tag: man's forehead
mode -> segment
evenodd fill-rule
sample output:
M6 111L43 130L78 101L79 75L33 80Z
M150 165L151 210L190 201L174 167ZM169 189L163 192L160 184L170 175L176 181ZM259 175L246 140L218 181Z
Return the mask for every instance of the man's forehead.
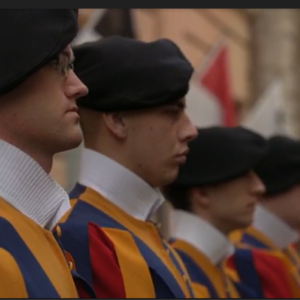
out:
M182 98L181 98L174 102L175 105L181 105L185 106L186 104L186 98L184 97Z

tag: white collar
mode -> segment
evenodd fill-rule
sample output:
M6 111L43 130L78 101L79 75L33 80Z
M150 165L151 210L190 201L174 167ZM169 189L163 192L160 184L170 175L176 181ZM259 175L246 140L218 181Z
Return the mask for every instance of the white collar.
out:
M51 230L70 207L68 193L50 177L35 160L19 149L8 143L0 139L0 196L16 209L41 226Z
M255 211L254 218L253 227L260 231L272 241L275 245L281 249L285 248L285 247L299 239L298 233L282 220L274 214L269 211L262 206L258 204Z
M82 152L80 168L80 173L78 182L83 185L91 188L106 198L111 202L116 205L127 213L136 218L144 221L150 218L153 213L157 210L159 206L163 203L164 199L159 189L155 189L135 174L115 161L100 153L86 148L84 148Z
M192 214L182 210L173 210L171 215L172 221L172 225L171 234L172 238L180 239L189 243L207 256L211 261L215 265L219 264L223 259L225 259L234 253L234 247L225 235L218 230L207 222L200 218Z

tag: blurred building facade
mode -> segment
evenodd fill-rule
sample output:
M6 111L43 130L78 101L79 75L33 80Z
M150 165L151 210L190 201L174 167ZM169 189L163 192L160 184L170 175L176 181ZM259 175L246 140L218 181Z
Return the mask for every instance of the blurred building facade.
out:
M215 43L221 39L225 40L228 45L230 54L229 61L230 74L234 95L237 102L246 103L251 97L250 75L251 59L251 23L248 13L242 10L234 9L138 9L133 11L133 20L135 25L137 36L140 40L150 41L159 38L168 37L178 44L187 57L195 67L199 67L207 54L211 50Z
M292 137L300 138L300 84L299 86L300 74L299 70L300 62L300 9L257 9L253 11L252 24L252 42L253 64L251 80L252 82L252 93L253 95L252 102L255 101L262 92L271 82L275 76L278 76L282 82L283 88L283 99L284 103L283 108L288 130Z

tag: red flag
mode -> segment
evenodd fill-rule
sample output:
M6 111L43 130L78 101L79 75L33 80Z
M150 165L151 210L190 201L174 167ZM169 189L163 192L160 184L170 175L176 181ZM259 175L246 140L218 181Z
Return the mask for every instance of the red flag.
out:
M228 59L228 48L226 44L222 43L215 46L215 47L208 56L205 62L202 66L200 70L196 70L194 75L193 80L199 90L199 98L192 101L199 101L198 106L199 106L197 118L201 124L200 118L210 118L209 116L211 113L211 120L206 121L207 125L211 123L216 125L233 126L237 125L233 96L230 83L230 79ZM210 102L213 101L216 108L213 108L208 102ZM216 114L219 116L220 120L216 121ZM203 90L206 95L205 100L203 94ZM200 97L200 90L202 90L202 94ZM193 103L194 107L197 104ZM199 104L201 100L202 104ZM219 111L216 113L216 109Z

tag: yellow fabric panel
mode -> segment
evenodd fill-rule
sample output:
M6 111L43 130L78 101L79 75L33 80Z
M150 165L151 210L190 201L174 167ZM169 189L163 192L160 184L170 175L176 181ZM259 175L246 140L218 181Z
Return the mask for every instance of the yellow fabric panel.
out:
M194 293L195 298L210 298L210 295L206 287L202 285L195 282L192 282L191 285L192 288Z
M0 272L1 276L0 285L0 298L28 298L28 296L23 278L18 266L13 257L5 250L0 248Z
M237 230L232 232L228 235L228 239L234 244L235 244L239 242L240 242L240 241L242 237L243 232L244 234L244 230Z
M237 272L234 270L230 268L228 268L226 262L224 265L224 269L227 275L231 280L235 282L239 282L241 281Z
M125 231L109 228L104 228L103 230L112 241L114 245L119 264L122 274L126 295L127 298L156 298L151 276L146 262L141 255L130 233Z

